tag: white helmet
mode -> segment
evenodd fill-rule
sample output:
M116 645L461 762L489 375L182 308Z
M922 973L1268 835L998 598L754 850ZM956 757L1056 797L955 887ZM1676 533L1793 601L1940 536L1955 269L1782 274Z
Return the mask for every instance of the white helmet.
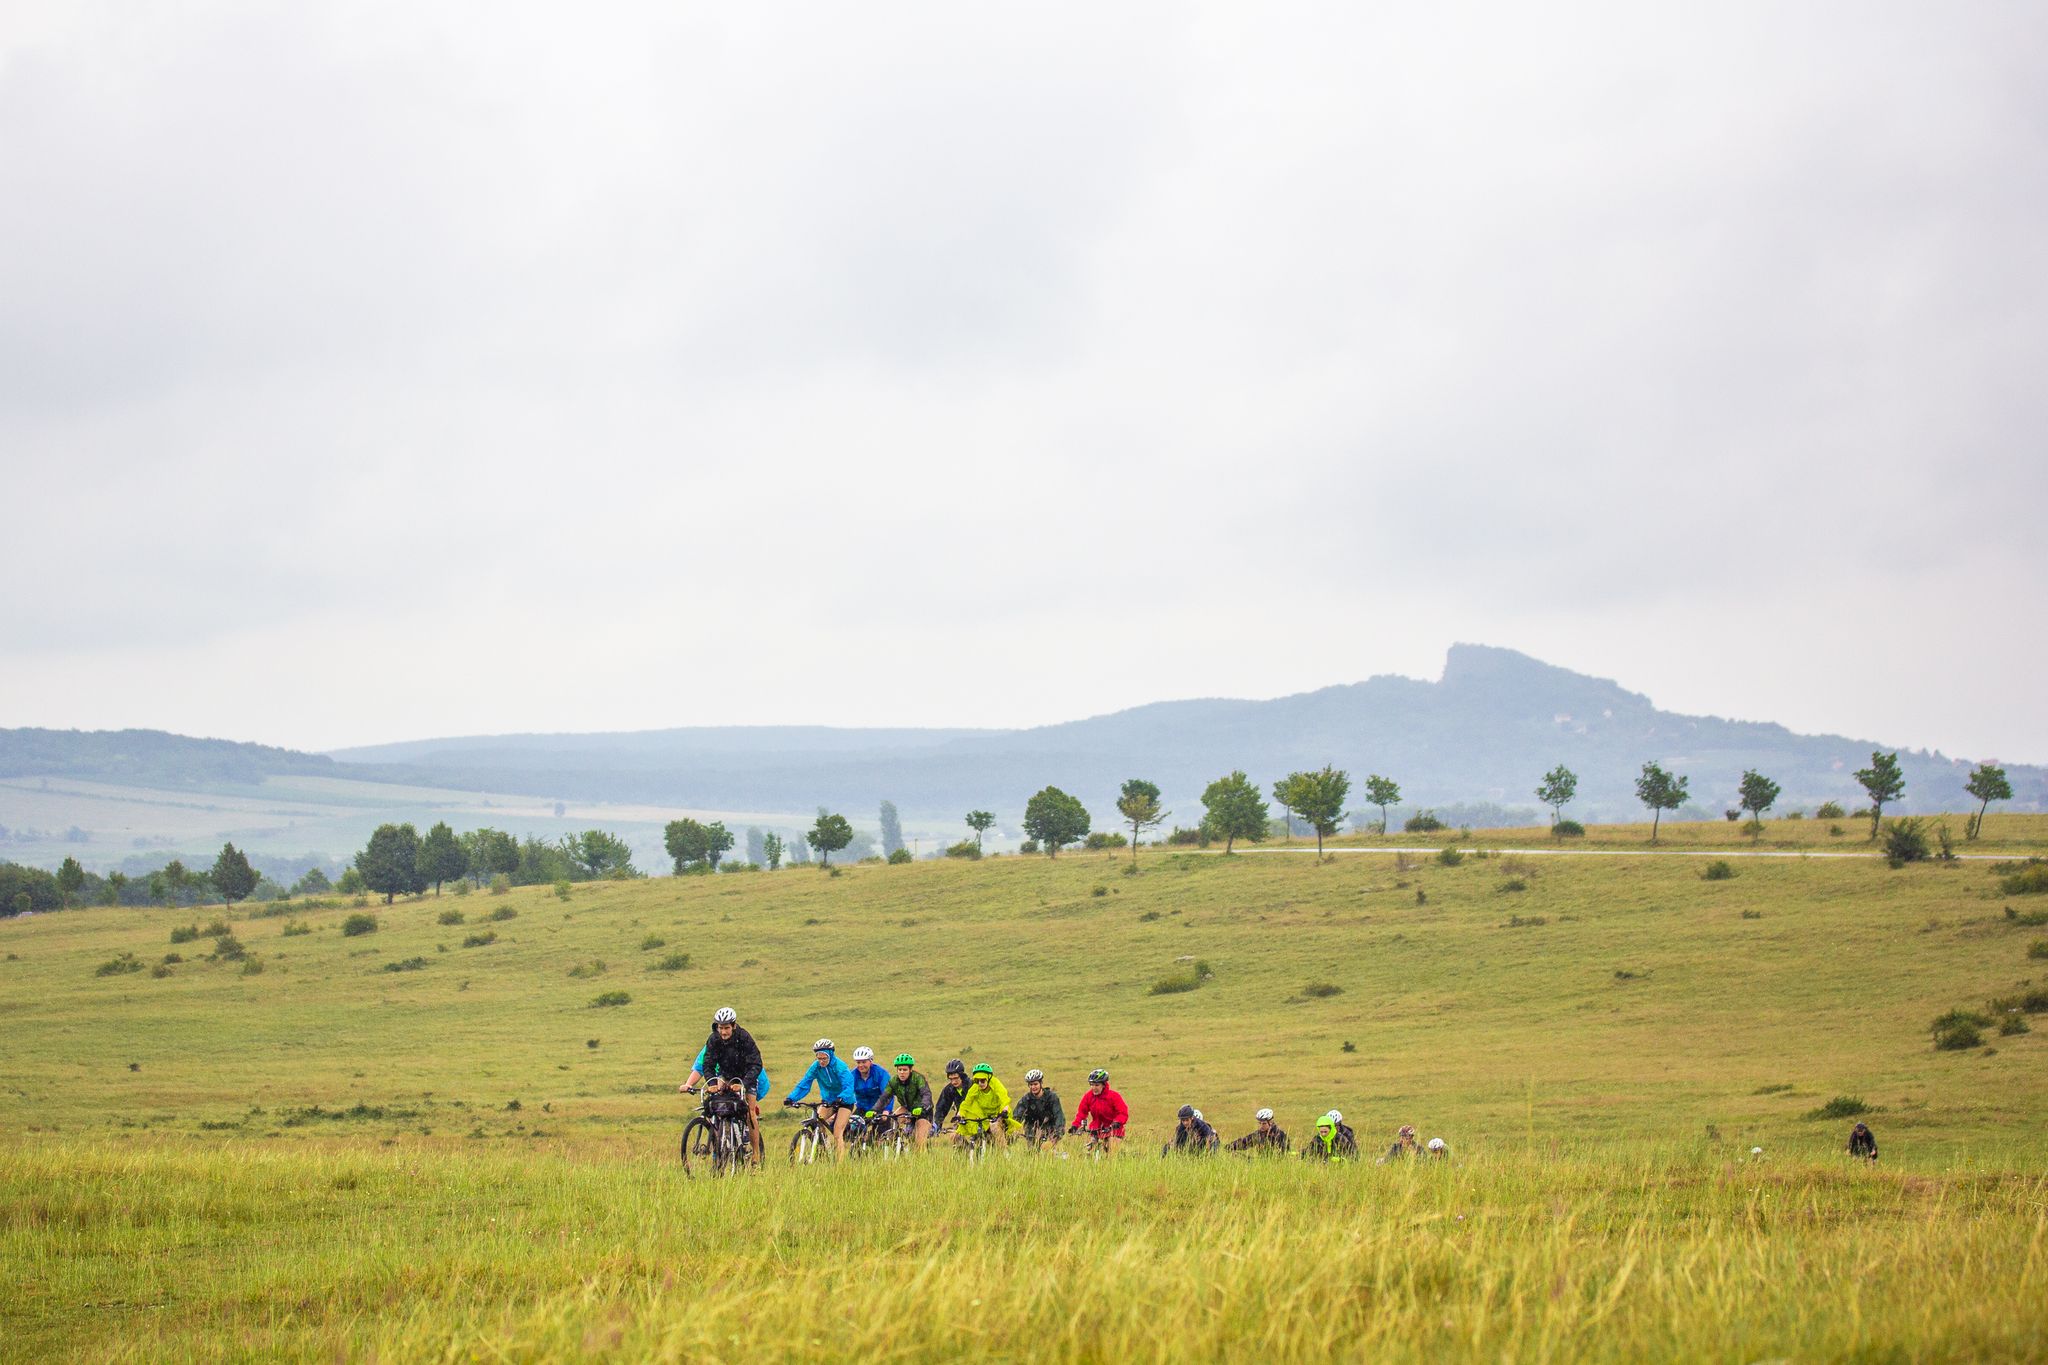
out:
M834 1042L829 1038L819 1038L810 1049L814 1052L821 1052L834 1053L836 1050Z
M865 1046L858 1046L853 1053L853 1059L856 1063L866 1061L873 1061L874 1055L872 1048Z
M1333 1108L1327 1112L1327 1117L1331 1120L1333 1124L1341 1124L1343 1120L1341 1112Z
M1206 1122L1201 1110L1197 1108L1193 1110L1193 1117L1198 1122Z
M1441 1137L1434 1137L1427 1142L1427 1150L1434 1152L1441 1152L1446 1150L1446 1143Z
M713 1022L714 1026L724 1024L736 1024L737 1020L736 1012L731 1007L722 1007L715 1011Z
M1260 1108L1255 1115L1255 1120L1260 1121L1271 1121L1274 1116L1272 1108Z
M1035 1068L1028 1070L1025 1074L1024 1079L1027 1084L1035 1082L1043 1082L1044 1074L1040 1069Z

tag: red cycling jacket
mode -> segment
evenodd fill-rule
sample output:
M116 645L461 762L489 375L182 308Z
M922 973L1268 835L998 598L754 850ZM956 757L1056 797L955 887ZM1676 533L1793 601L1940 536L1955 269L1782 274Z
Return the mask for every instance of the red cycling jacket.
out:
M1099 1095L1090 1089L1077 1104L1072 1129L1109 1129L1120 1133L1129 1120L1128 1106L1119 1094L1106 1086Z

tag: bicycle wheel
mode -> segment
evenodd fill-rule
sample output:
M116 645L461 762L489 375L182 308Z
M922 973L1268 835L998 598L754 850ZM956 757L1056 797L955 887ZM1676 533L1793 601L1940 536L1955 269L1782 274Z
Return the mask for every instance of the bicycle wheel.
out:
M820 1134L814 1126L806 1124L793 1136L790 1146L790 1164L800 1166L813 1164L817 1158L821 1144Z
M718 1137L711 1123L701 1115L690 1119L685 1125L680 1142L680 1158L686 1174L693 1177L703 1171L713 1168Z

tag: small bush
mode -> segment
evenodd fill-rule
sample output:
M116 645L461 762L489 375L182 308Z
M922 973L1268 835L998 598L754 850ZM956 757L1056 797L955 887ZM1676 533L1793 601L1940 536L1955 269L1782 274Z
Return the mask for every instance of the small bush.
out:
M1932 1045L1938 1050L1965 1050L1980 1047L1984 1041L1978 1025L1966 1022L1958 1022L1935 1032Z
M2048 893L2048 862L2030 860L2022 869L2002 878L2000 885L2002 891L2008 895L2024 895Z
M2005 917L2009 923L2020 926L2035 927L2048 925L2048 909L2023 913L2016 912L2012 907L2008 906L2003 908Z
M245 977L262 974L265 969L265 963L261 958L252 955L247 957L243 960L240 974Z
M437 917L437 923L446 926L462 925L466 918L464 910L453 908L441 910Z
M496 941L497 937L494 931L486 931L478 933L472 933L465 938L462 944L463 948L470 948L490 945Z
M1921 819L1911 817L1888 822L1884 831L1882 842L1887 864L1895 870L1909 863L1927 860L1931 852Z
M1551 832L1554 837L1563 838L1571 838L1584 837L1586 832L1583 824L1575 820L1567 819L1561 819L1552 827Z
M174 945L195 941L201 934L196 922L185 926L175 926L170 932L169 941Z
M1302 994L1307 997L1320 999L1332 997L1342 993L1343 988L1337 984L1326 982L1313 982L1303 988Z
M1825 801L1815 809L1813 818L1817 820L1842 820L1845 816L1844 809L1839 803L1832 801Z
M1435 859L1439 864L1448 867L1459 866L1464 860L1465 855L1458 848L1447 846L1438 852Z
M1357 1052L1356 1044L1349 1040L1345 1040L1341 1046L1341 1051L1348 1054Z
M1735 823L1740 819L1743 813L1741 809L1733 809L1729 810L1724 810L1724 816L1729 823Z
M511 883L509 875L501 872L493 875L489 883L489 894L495 896L507 894L511 889Z
M1830 824L1828 831L1829 837L1839 838L1844 836L1846 832L1843 826L1839 824Z
M1809 1121L1833 1120L1856 1117L1872 1112L1871 1108L1859 1098L1847 1096L1837 1096L1802 1116Z
M144 969L145 964L136 958L132 952L125 952L95 967L94 976L103 977L139 972Z
M944 851L946 858L956 859L979 860L982 856L982 849L972 839L964 839L947 847Z
M150 974L154 979L162 979L173 975L173 969L169 964L159 963L151 967Z
M281 930L281 937L309 936L313 933L313 927L301 920L287 920Z
M342 932L344 936L360 936L376 932L379 926L376 918L369 914L352 914L343 921Z
M2036 940L2029 945L2028 954L2029 959L2048 959L2048 940Z
M1131 862L1126 862L1121 865L1119 875L1127 877L1138 875L1138 867L1134 860Z
M628 992L621 990L615 990L602 993L593 999L591 1008L604 1008L625 1006L630 1003L631 997Z
M650 970L666 972L674 972L687 969L690 963L690 955L686 953L670 953L651 966Z
M1203 976L1194 965L1176 969L1154 981L1148 989L1148 994L1156 996L1192 992L1202 984Z
M1708 863L1701 872L1702 879L1712 881L1733 880L1738 875L1733 865L1726 859L1717 859Z
M1989 1008L1995 1013L2003 1014L2017 1011L2032 1014L2048 1012L2048 987L2035 986L2030 982L2025 982L2013 993L1993 998L1989 1003Z
M652 951L666 946L666 940L661 935L649 934L642 941L639 946L641 951Z
M554 895L559 899L565 901L570 900L572 883L567 878L556 880L553 886Z
M464 897L472 894L473 888L471 883L466 877L456 880L453 889L453 894L459 897Z
M1740 911L1740 918L1747 920L1759 920L1763 918L1763 914L1760 910L1748 909Z
M1512 915L1503 927L1540 927L1547 924L1547 918L1542 916L1523 917L1518 915Z
M1127 846L1128 840L1120 832L1110 831L1096 831L1088 835L1084 841L1084 848L1090 851L1099 851Z
M163 964L178 964L184 961L183 956L175 952L164 954L162 961Z
M581 963L569 969L568 976L573 979L588 979L605 973L608 969L607 964L602 959L595 959L588 963Z
M210 956L212 960L226 962L244 960L247 955L244 945L233 935L229 934L216 939L215 947Z
M890 865L900 865L912 863L914 859L910 849L900 846L889 854L886 861Z
M1528 884L1525 878L1519 876L1511 877L1500 883L1498 890L1502 893L1518 893L1526 891Z
M2017 1013L2010 1013L2001 1018L1998 1031L2001 1036L2014 1036L2030 1032L2031 1028L2024 1016Z
M1143 913L1138 917L1138 921L1142 923L1157 921L1162 918L1161 913L1156 910L1152 910Z
M502 906L493 910L487 918L494 922L502 922L509 921L518 917L518 912L515 908L508 906Z
M1212 838L1206 827L1200 826L1191 828L1175 826L1166 838L1167 845L1176 847L1189 846L1208 847Z
M1020 854L1033 855L1040 853L1040 847L1037 839L1026 839L1020 846L1019 850Z
M1990 1025L1992 1020L1988 1015L1974 1010L1958 1008L1948 1011L1932 1020L1929 1030L1937 1032L1960 1025L1967 1025L1982 1028Z
M1447 826L1431 810L1424 810L1406 820L1403 826L1404 831L1410 833L1431 833L1440 831Z
M1109 892L1109 888L1104 885L1098 885L1092 888L1091 895L1094 898L1103 898L1108 896Z

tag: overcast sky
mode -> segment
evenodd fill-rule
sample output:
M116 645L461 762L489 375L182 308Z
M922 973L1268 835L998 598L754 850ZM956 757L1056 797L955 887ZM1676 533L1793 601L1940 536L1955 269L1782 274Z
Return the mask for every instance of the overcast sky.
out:
M790 8L677 4L245 4L6 0L0 30L0 725L144 726L313 748L464 732L745 723L1033 724L1177 696L1271 696L1391 672L1434 679L1453 640L1500 644L1646 692L1661 705L2010 759L2047 761L2046 495L2048 8L2018 3L1657 6L903 5Z

